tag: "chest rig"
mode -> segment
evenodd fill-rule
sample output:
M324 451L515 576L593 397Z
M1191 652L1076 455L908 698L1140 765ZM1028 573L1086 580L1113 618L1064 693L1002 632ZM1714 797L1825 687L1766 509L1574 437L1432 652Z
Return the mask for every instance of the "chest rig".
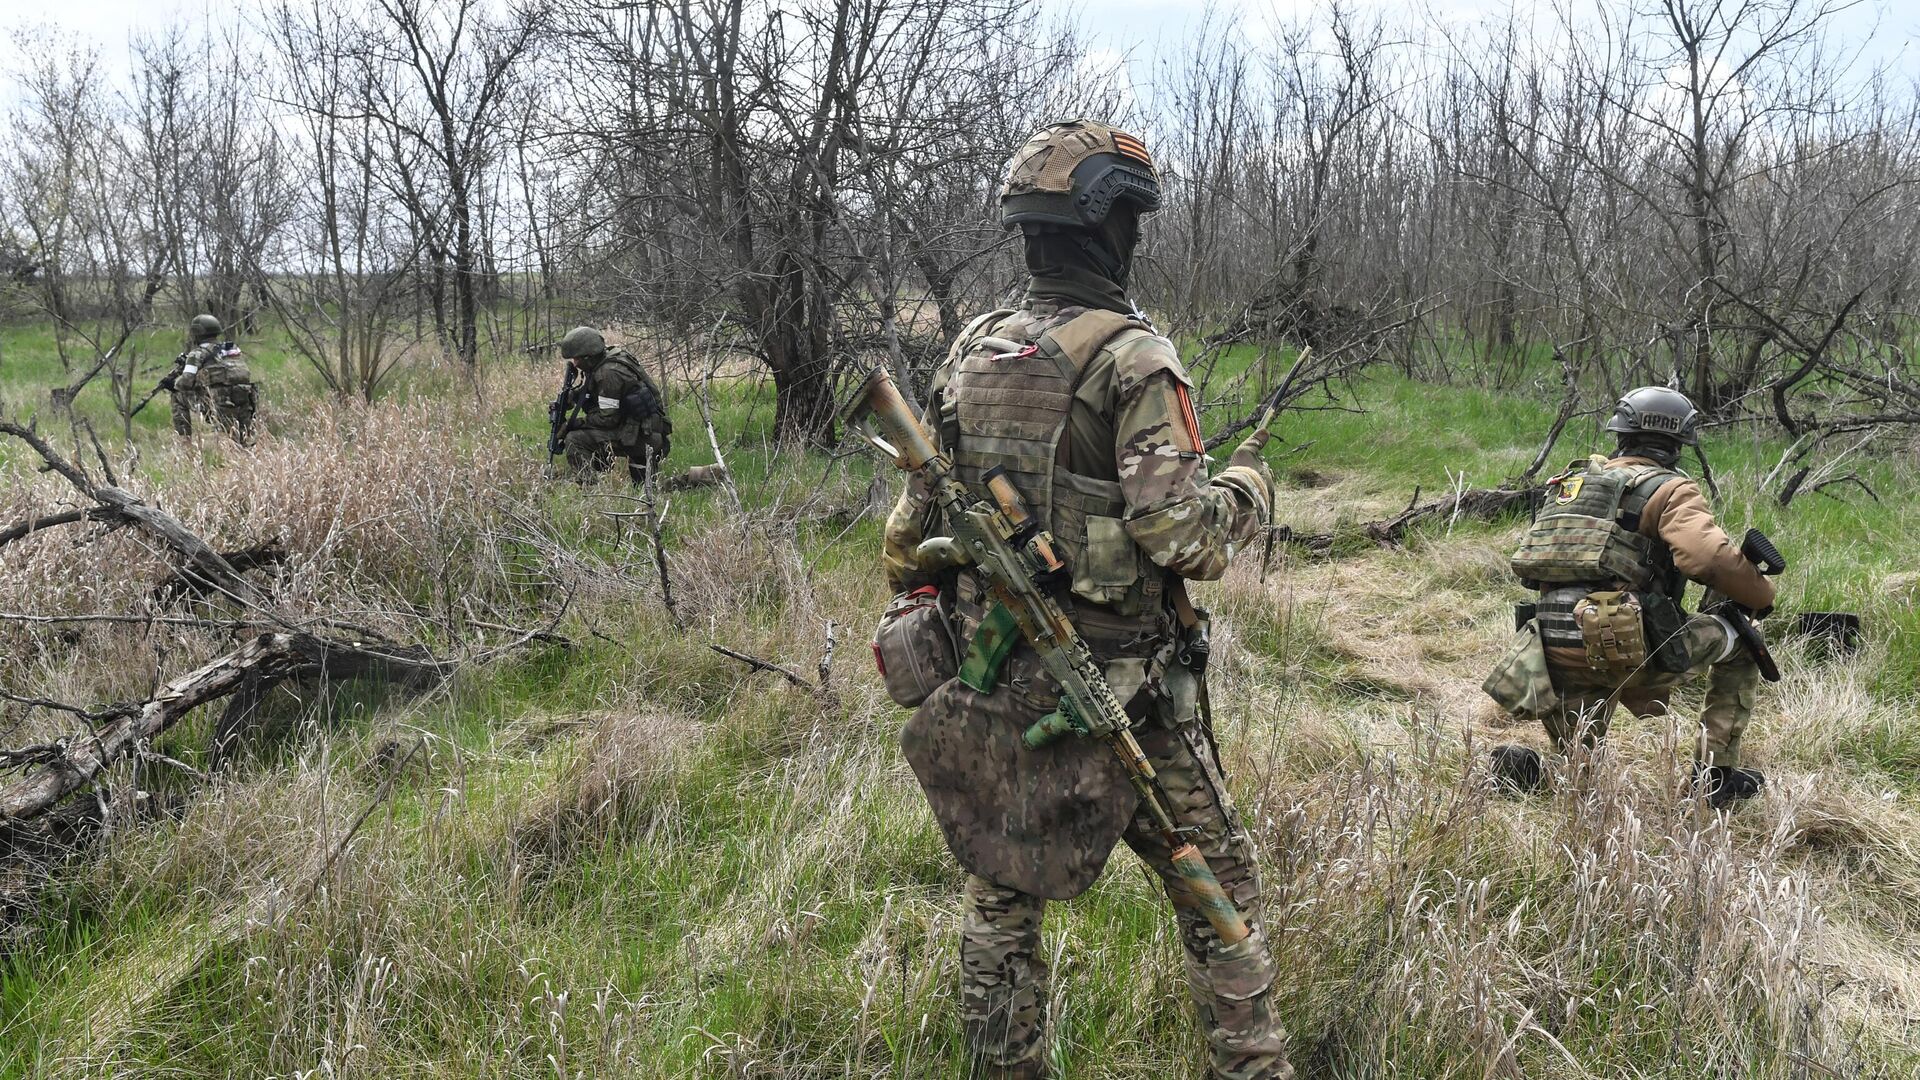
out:
M1003 469L1055 540L1073 571L1072 598L1076 625L1096 651L1110 656L1136 652L1165 633L1164 577L1123 530L1126 502L1112 459L1086 462L1071 460L1069 428L1074 398L1087 369L1102 349L1132 334L1151 335L1150 327L1133 317L1101 309L1044 309L998 310L976 319L960 337L936 390L941 441L951 456L960 479L976 490L984 490L984 473L996 466ZM959 591L961 613L977 617L980 586L963 573ZM1110 407L1101 418L1111 423Z

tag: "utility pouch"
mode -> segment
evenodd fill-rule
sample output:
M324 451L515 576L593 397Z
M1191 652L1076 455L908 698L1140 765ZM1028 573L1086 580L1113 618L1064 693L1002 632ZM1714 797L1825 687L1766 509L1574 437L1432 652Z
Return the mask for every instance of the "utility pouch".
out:
M1116 604L1122 601L1139 577L1138 546L1126 531L1122 520L1112 517L1090 516L1086 519L1087 545L1085 553L1073 568L1072 592L1079 597L1097 604Z
M1574 617L1580 627L1590 669L1610 677L1625 678L1641 670L1648 657L1642 604L1634 593L1620 591L1603 591L1590 594L1575 604Z
M873 655L890 697L902 707L914 708L957 673L957 648L949 610L936 589L929 586L895 596L880 620L872 641Z
M1669 674L1682 674L1692 669L1685 636L1687 614L1672 598L1660 593L1646 592L1640 594L1646 645L1648 649L1650 666L1657 671Z
M979 693L988 694L997 686L1007 657L1023 637L1012 611L996 601L982 619L969 642L965 656L960 664L958 676L962 683Z

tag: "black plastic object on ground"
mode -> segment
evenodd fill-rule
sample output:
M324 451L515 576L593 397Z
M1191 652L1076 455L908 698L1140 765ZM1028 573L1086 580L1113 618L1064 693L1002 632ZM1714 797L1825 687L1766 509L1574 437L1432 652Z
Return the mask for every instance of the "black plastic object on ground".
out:
M1863 644L1861 616L1848 612L1803 612L1797 616L1793 625L1793 634L1807 638L1815 651L1822 656L1835 659L1851 657L1859 652Z

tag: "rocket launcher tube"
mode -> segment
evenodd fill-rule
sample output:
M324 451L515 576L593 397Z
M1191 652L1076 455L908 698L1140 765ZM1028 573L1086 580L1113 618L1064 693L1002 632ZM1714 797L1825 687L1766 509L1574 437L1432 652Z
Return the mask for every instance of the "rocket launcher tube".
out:
M951 532L953 543L964 549L997 604L1006 609L1061 690L1060 709L1022 737L1029 747L1043 745L1066 731L1103 738L1119 759L1165 842L1188 893L1224 943L1232 945L1249 937L1248 927L1200 853L1175 822L1148 758L1133 736L1131 722L1106 679L1106 673L1047 586L1063 567L1049 545L1031 542L1043 536L1013 484L1002 475L990 484L993 502L985 500L956 477L952 465L902 399L884 367L874 369L845 414L848 426L858 426L871 416L891 445L899 467L922 475ZM1042 731L1050 719L1060 732Z
M856 426L869 415L880 428L880 434L896 449L898 467L909 471L918 470L942 455L918 421L884 368L875 368L857 395L847 417L848 424Z

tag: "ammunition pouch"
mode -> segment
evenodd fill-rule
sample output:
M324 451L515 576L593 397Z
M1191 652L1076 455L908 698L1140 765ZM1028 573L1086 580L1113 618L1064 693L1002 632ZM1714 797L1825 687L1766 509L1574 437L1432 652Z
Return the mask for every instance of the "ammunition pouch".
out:
M871 644L876 663L891 698L902 707L917 707L940 686L954 677L958 670L957 647L950 610L937 590L929 586L896 596L882 615Z
M1643 609L1638 597L1634 593L1609 590L1589 594L1574 605L1573 615L1580 628L1589 668L1612 678L1625 679L1638 672L1646 663L1648 656Z

